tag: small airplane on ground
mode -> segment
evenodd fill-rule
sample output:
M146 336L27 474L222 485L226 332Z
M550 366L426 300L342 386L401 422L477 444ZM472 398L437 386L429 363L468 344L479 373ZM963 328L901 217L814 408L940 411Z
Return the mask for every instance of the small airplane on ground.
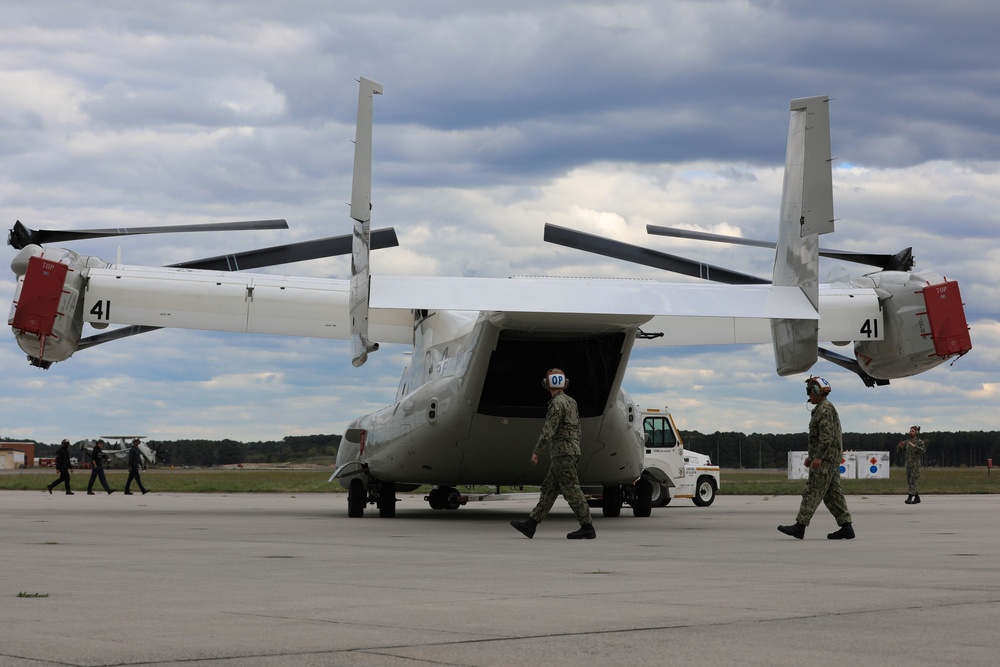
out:
M127 467L129 449L134 440L140 440L138 448L142 458L142 468L166 462L166 451L159 447L150 443L140 441L147 436L123 435L104 435L99 437L106 442L102 450L107 467ZM81 444L81 460L93 460L93 449L95 442L90 440L83 440Z
M348 490L348 516L359 517L374 503L381 517L395 516L396 492L432 485L427 501L433 509L456 509L463 501L458 485L538 485L546 473L545 466L532 466L529 458L543 422L548 396L540 384L547 369L560 367L571 380L567 392L578 401L583 435L579 474L583 485L603 487L603 514L616 517L626 501L637 516L649 516L654 482L643 475L643 432L635 404L621 386L633 346L772 343L779 376L808 372L820 357L854 370L870 387L919 373L968 352L972 347L958 285L929 270L912 271L912 262L869 255L850 259L877 263L881 270L854 277L842 270L830 284L819 284L819 260L819 235L834 231L828 97L793 99L773 274L768 280L547 224L544 240L717 282L684 283L623 279L553 278L454 278L372 275L369 264L370 250L397 244L393 230L371 231L372 104L382 84L361 78L351 206L353 235L161 267L127 266L40 244L61 238L16 224L8 241L21 251L11 264L19 284L8 323L31 364L45 368L95 344L164 327L351 339L353 364L360 367L381 343L412 345L412 361L403 372L393 404L350 422L340 445L334 478ZM351 280L310 279L235 271L348 252L353 256ZM853 358L819 348L819 341L855 346ZM119 323L128 326L83 338L84 323L100 328ZM83 234L106 234L120 230L89 230ZM235 229L257 223L230 223ZM188 227L156 231L193 231Z

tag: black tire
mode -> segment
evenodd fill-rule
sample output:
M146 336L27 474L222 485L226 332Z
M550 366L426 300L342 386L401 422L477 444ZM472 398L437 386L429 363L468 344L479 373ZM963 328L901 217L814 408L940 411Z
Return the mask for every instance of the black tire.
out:
M671 500L667 487L657 482L650 482L652 486L651 505L653 507L665 507Z
M449 510L456 510L461 506L460 498L460 494L457 489L450 487L443 487L443 501L444 509Z
M613 518L620 516L623 503L623 492L621 486L616 485L612 486L603 486L603 496L602 511L604 517Z
M394 482L379 482L379 494L377 504L379 511L379 516L385 518L394 518L396 509L396 498L395 494L396 486Z
M716 494L716 488L713 478L707 476L703 476L698 479L693 500L694 504L701 507L710 506L714 501Z
M435 488L430 491L427 497L428 502L431 508L435 510L440 510L444 509L444 500L443 493L441 488Z
M633 513L635 517L648 517L651 515L652 503L651 499L653 491L654 483L644 479L640 479L635 486L635 501L633 507Z
M361 479L355 478L350 481L348 489L348 516L352 518L362 517L367 503L367 496L364 484Z

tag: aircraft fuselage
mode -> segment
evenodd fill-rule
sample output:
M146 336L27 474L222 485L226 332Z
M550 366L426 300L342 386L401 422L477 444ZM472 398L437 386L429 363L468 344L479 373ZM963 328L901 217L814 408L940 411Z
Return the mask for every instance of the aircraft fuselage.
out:
M582 484L629 484L641 475L643 456L641 427L635 423L636 407L620 387L638 324L624 317L615 322L566 323L557 317L449 311L416 316L413 360L402 376L394 404L351 422L338 452L338 468L354 462L353 473L338 477L345 488L353 476L406 485L433 484L538 485L549 467L530 463L531 454L542 427L549 397L541 383L546 369L559 366L571 380L567 392L579 402L582 430L580 474Z

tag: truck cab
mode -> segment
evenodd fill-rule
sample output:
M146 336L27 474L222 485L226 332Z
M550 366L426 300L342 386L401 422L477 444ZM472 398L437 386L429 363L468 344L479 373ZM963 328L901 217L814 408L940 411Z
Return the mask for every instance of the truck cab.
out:
M630 505L636 517L649 517L652 508L666 506L673 498L689 498L698 506L712 505L720 485L720 467L712 464L708 456L685 450L681 437L666 406L663 410L652 408L639 410L635 428L641 428L645 442L643 472L633 483L600 487L583 487L591 507L601 507L604 517L619 517L624 504Z
M675 498L689 498L698 506L707 506L713 503L720 484L720 466L712 465L709 456L685 450L682 440L669 412L666 407L661 410L653 408L639 410L645 441L644 469L639 481L644 480L652 485L651 503L653 507L663 507Z

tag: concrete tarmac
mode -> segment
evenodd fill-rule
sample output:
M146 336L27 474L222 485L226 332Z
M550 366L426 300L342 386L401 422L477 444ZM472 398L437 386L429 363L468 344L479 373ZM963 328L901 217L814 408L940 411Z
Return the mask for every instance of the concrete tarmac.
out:
M923 496L921 505L904 505L902 496L848 496L858 537L851 541L826 540L836 523L821 506L802 542L780 534L775 526L795 520L799 497L721 496L707 509L679 500L641 520L626 508L617 520L595 515L596 541L569 541L564 536L577 525L562 499L531 541L510 528L509 520L527 516L535 497L475 503L455 511L431 510L421 497L403 496L394 519L381 519L373 508L361 519L348 519L345 495L185 494L95 495L0 490L0 665L150 665L247 666L375 665L388 667L554 665L906 665L997 665L1000 659L1000 496Z

